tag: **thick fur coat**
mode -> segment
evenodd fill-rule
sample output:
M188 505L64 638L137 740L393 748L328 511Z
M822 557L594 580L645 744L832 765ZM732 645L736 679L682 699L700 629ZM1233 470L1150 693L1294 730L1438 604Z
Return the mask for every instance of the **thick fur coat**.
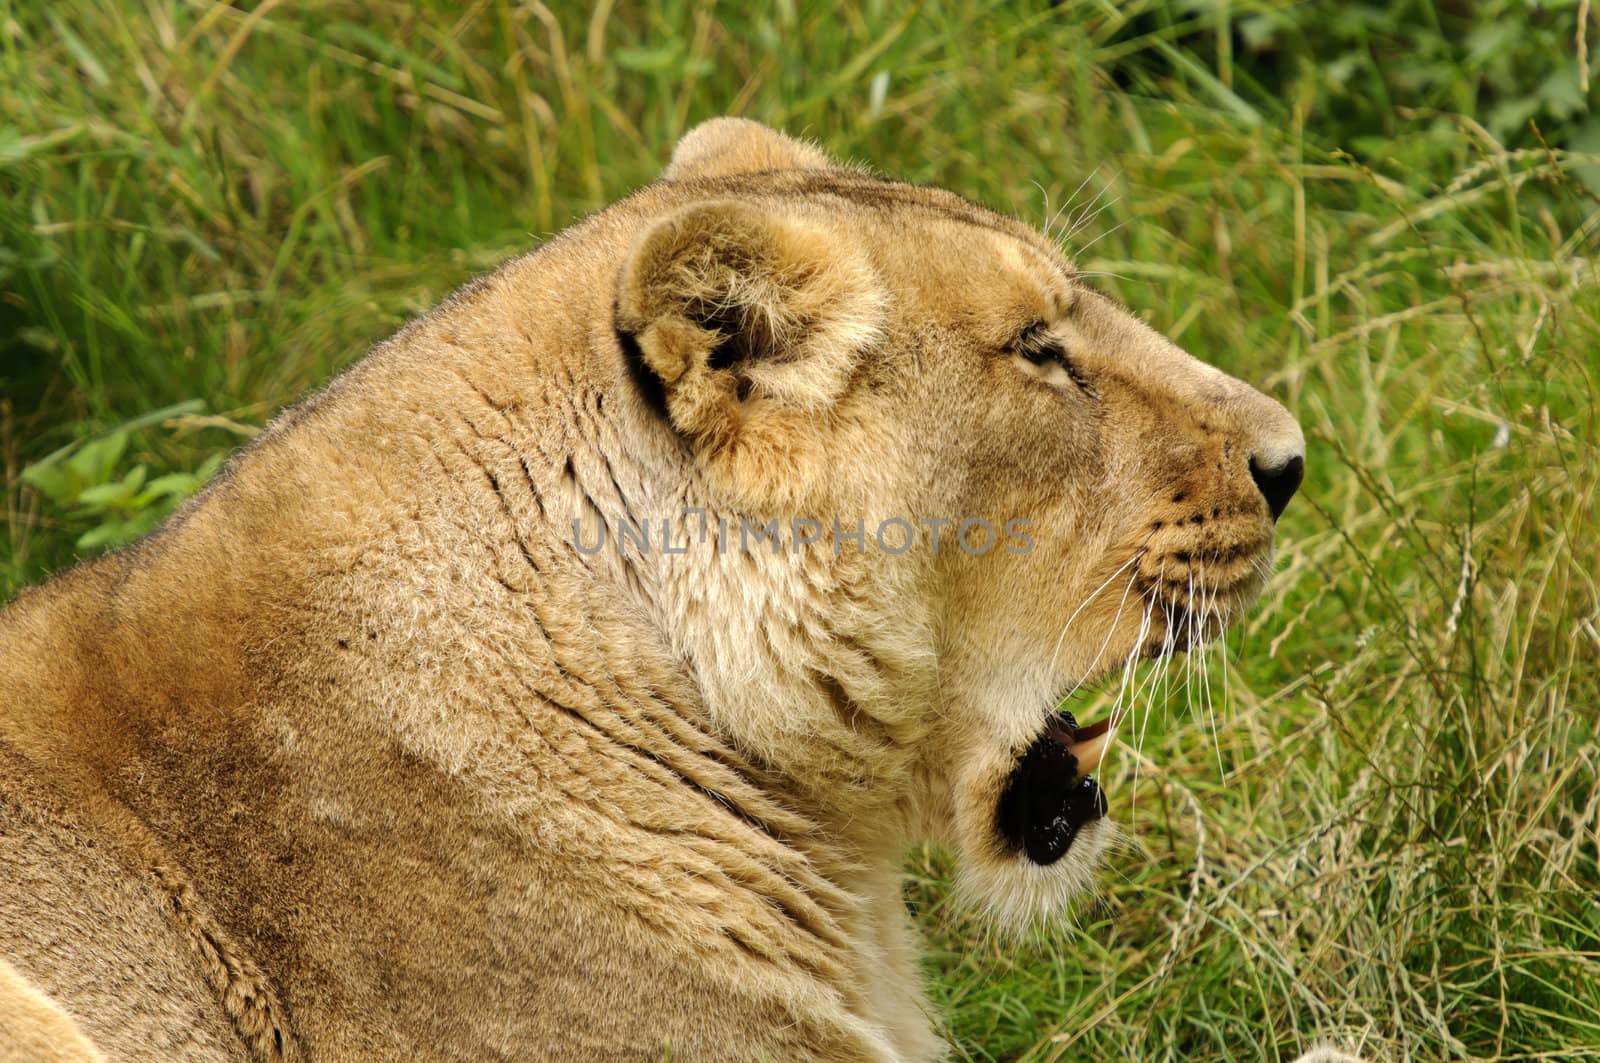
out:
M929 1059L942 1051L924 1004L897 872L908 845L932 838L958 855L965 889L1007 920L1055 908L1087 882L1111 828L1089 772L1104 746L1053 720L1060 695L1140 655L1173 652L1212 636L1260 591L1276 514L1300 477L1301 432L1277 403L1190 357L1082 283L1056 247L1028 228L952 195L839 167L813 148L742 120L716 120L685 137L663 179L468 287L279 420L155 535L22 594L0 617L0 1058L154 1059Z

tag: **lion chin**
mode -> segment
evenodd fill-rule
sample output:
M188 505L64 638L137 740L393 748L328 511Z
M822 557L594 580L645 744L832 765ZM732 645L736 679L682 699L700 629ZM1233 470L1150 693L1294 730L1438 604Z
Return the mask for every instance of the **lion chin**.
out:
M1278 403L1193 358L1087 285L1057 246L1029 228L950 193L877 177L749 121L722 118L687 134L660 180L466 288L277 421L156 534L22 594L0 618L0 1040L71 1058L931 1059L944 1052L929 1020L898 872L909 846L932 839L955 851L962 886L1006 922L1028 921L1087 889L1115 832L1096 776L1121 719L1081 722L1060 709L1063 691L1210 640L1260 593L1278 517L1303 475L1301 430Z

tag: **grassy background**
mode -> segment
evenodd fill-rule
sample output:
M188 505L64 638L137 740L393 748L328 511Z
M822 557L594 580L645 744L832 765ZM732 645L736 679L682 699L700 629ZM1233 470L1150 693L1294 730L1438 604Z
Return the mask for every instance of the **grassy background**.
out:
M0 3L0 464L6 488L0 595L151 526L273 413L466 279L654 176L676 136L700 117L738 112L786 127L899 177L943 184L1028 219L1075 221L1067 246L1103 285L1193 352L1276 393L1300 415L1310 439L1309 481L1285 519L1281 572L1256 614L1199 668L1143 677L1144 741L1110 767L1109 788L1134 837L1069 930L1000 939L952 899L947 859L919 853L908 898L930 933L928 979L963 1059L1283 1059L1321 1036L1390 1060L1600 1057L1600 534L1595 388L1600 379L1600 147L1600 23L1584 3L1129 2L722 5L673 0L554 10L537 3L138 3Z

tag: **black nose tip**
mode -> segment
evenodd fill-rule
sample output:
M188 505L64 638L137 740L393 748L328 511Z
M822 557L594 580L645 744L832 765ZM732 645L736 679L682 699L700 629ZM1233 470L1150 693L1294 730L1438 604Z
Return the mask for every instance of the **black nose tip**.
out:
M1301 484L1304 473L1304 461L1302 456L1296 455L1281 464L1269 466L1262 464L1252 457L1249 464L1250 473L1267 504L1273 520L1277 520Z

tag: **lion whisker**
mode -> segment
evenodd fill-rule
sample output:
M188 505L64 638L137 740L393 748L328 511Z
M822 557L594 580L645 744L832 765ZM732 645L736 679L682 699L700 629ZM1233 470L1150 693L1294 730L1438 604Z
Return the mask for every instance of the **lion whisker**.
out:
M1231 694L1229 678L1229 667L1227 647L1227 634L1225 630L1219 640L1220 645L1222 681L1223 688L1222 703L1223 715L1231 713ZM1219 760L1219 767L1221 762L1219 724L1214 716L1212 722L1214 743L1216 747Z
M1046 671L1046 675L1053 675L1059 653L1072 624L1085 608L1119 575L1143 557L1142 549L1107 577L1105 581L1085 598L1083 602L1069 615L1060 632ZM1069 694L1077 689L1098 663L1115 630L1128 595L1131 591L1136 575L1130 577L1122 599L1104 642L1093 660L1074 684Z
M1137 708L1140 694L1144 692L1146 699L1143 719L1135 721L1136 738L1135 743L1135 789L1136 791L1139 768L1144 758L1143 751L1154 706L1154 694L1162 672L1161 668L1152 668L1145 682L1135 689L1130 714ZM1152 601L1151 613L1156 602ZM1141 647L1144 641L1141 633Z
M1075 236L1093 222L1108 209L1120 202L1120 197L1115 197L1102 204L1096 206L1100 198L1110 188L1107 186L1099 191L1094 200L1070 220L1068 227L1061 237L1061 242L1064 246Z
M1116 233L1126 225L1126 222L1121 222L1096 236L1078 249L1077 253L1080 255L1084 254L1096 244L1102 240Z
M1051 239L1051 232L1063 212L1070 206L1071 200L1070 196L1052 213L1050 205L1050 191L1035 179L1031 183L1040 191L1043 202L1043 216L1041 230L1047 240Z
M1139 685L1133 682L1136 672L1136 665L1142 653L1145 638L1148 633L1157 599L1153 597L1147 601L1139 632L1125 660L1117 697L1111 710L1108 731L1113 742L1123 718L1131 716L1137 704ZM1139 753L1142 747L1137 721L1132 722L1135 739L1135 770L1130 800L1130 822L1135 812L1141 759Z
M1204 646L1201 651L1200 667L1203 671L1204 679L1202 687L1207 719L1213 739L1213 743L1219 770L1219 777L1225 774L1220 745L1219 725L1212 693L1210 675L1210 646ZM1215 608L1215 590L1208 592L1202 592L1204 603L1204 613L1208 622ZM1223 634L1219 630L1219 640Z
M1057 241L1064 246L1073 236L1102 212L1121 198L1113 199L1104 205L1096 207L1111 188L1109 183L1100 187L1089 202L1069 216L1067 225ZM1086 183L1098 173L1098 168L1082 181L1064 207L1073 206L1078 194Z

